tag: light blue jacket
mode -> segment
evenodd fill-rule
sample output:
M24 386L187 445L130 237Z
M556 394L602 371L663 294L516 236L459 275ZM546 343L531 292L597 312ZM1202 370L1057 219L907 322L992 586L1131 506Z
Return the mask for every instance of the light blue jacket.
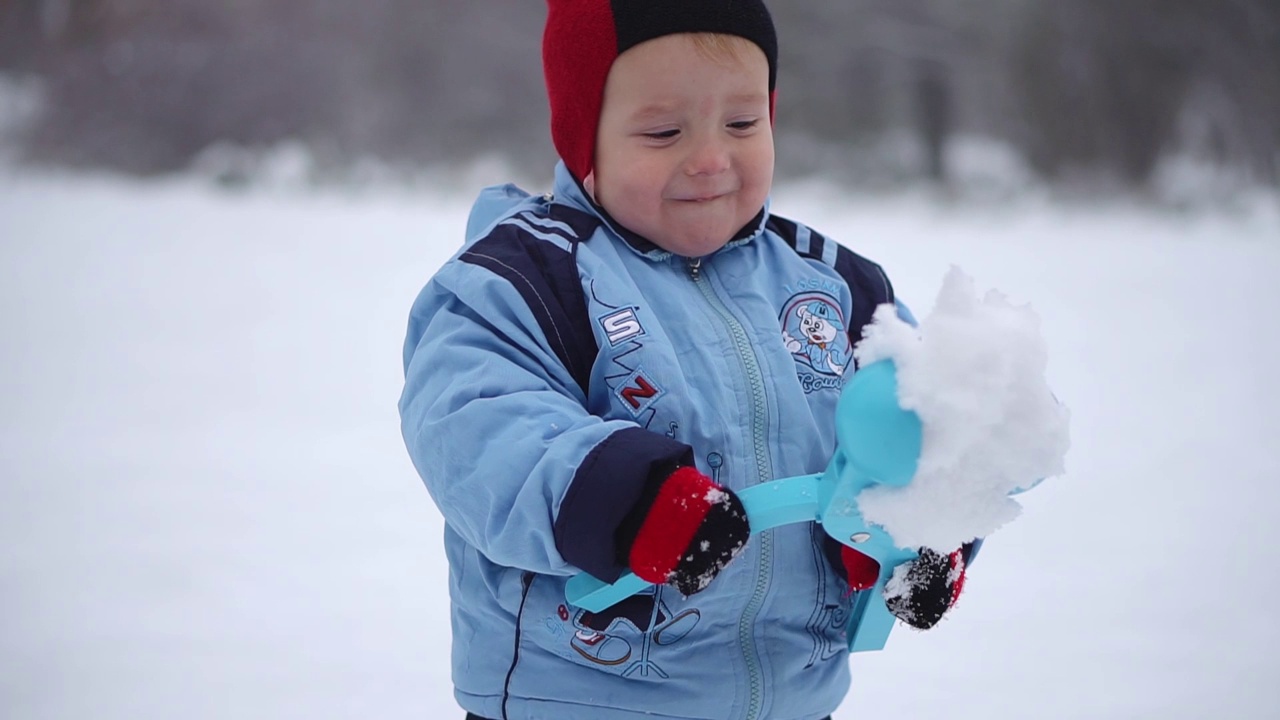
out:
M792 525L753 536L745 551L702 592L687 599L665 586L595 615L565 603L565 580L582 569L610 581L622 571L612 534L651 475L684 461L733 489L822 470L834 452L833 412L844 378L853 371L849 332L857 337L877 303L895 301L882 269L802 225L771 215L767 208L726 247L698 261L674 256L610 221L560 165L553 195L529 197L511 185L485 190L474 207L465 245L428 283L413 306L404 353L406 381L400 404L403 434L413 461L446 520L445 547L449 561L455 694L463 708L486 718L584 720L675 718L817 720L835 711L850 685L844 626L852 598L829 559L832 546L812 524Z

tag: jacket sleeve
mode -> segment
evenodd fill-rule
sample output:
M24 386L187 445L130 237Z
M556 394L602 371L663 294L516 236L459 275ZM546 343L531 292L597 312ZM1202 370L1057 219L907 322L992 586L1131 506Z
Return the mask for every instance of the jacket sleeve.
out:
M447 264L420 294L412 310L405 348L405 387L399 404L404 439L413 462L449 526L494 563L549 574L571 574L581 569L610 582L622 572L612 536L653 475L692 459L689 447L625 421L606 421L587 412L584 391L557 354L535 312L556 301L553 293L537 290L539 282L528 273L508 273L455 260Z

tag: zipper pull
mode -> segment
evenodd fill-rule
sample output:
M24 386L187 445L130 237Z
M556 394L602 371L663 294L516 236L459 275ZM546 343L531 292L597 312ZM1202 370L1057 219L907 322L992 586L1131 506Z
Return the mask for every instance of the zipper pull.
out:
M695 281L699 279L700 267L702 263L702 257L690 259L688 264L690 276Z

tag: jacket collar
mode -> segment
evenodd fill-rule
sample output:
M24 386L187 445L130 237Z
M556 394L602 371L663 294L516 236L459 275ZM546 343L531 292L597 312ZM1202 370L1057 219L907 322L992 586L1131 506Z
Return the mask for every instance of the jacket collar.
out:
M555 167L554 200L598 217L607 228L633 251L652 260L665 260L673 255L646 238L626 228L612 218L605 209L593 201L562 160ZM769 214L769 198L758 214L741 229L720 251L748 243L764 233Z

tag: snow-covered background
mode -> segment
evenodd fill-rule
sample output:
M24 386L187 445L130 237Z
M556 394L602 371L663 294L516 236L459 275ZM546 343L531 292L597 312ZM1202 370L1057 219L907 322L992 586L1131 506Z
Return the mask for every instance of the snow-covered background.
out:
M6 720L184 718L459 718L448 678L449 633L441 521L401 447L397 415L402 331L410 302L426 278L460 241L471 189L339 193L271 189L229 194L195 178L149 182L9 170L0 179L0 716ZM900 292L923 315L951 264L1037 310L1050 349L1050 382L1073 413L1068 473L1023 496L1024 516L987 542L961 604L943 625L925 634L899 630L884 652L853 657L855 687L835 718L1274 718L1280 716L1280 458L1280 322L1280 214L1272 204L1244 214L1156 211L1122 203L1089 207L1031 200L954 207L918 197L848 199L830 188L793 186L777 192L774 210L803 219L886 265Z

